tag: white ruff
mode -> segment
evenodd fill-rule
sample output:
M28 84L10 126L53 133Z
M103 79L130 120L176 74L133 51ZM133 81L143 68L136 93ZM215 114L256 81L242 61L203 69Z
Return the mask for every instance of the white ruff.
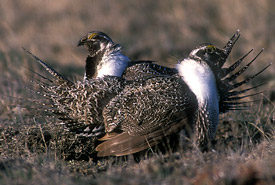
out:
M211 124L211 125L216 127L218 125L219 113L219 102L218 91L216 86L215 77L209 66L205 64L202 64L192 59L187 58L189 59L184 59L181 63L177 65L177 68L181 77L191 90L196 96L198 101L198 107L201 108L205 107L206 104L207 108L207 115L210 117L208 118ZM217 128L212 128L214 133L216 129Z
M97 75L96 77L113 76L121 77L124 71L128 65L128 62L131 60L126 56L124 56L120 51L116 51L112 53L108 53L104 55L101 62L97 67Z

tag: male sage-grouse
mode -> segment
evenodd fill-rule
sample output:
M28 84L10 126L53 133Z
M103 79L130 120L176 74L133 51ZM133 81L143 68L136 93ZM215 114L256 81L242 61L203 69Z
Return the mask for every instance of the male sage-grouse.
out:
M86 35L79 40L78 46L84 46L88 50L89 54L86 59L86 65L85 67L86 71L84 79L88 79L101 77L109 75L110 76L116 76L121 77L122 75L124 79L129 80L138 79L147 77L151 77L157 75L172 75L177 73L177 70L166 67L161 66L150 61L143 61L145 60L137 61L132 61L126 56L122 54L120 45L113 42L111 38L106 34L102 32L98 31L91 31Z
M161 142L166 137L173 133L179 132L183 128L191 128L194 133L193 138L198 145L203 146L214 138L219 119L219 114L231 110L235 110L242 109L245 102L237 102L241 99L256 94L244 95L241 94L259 86L252 87L242 90L234 90L246 83L264 71L269 65L254 75L238 83L232 82L240 75L252 64L262 51L259 52L254 59L237 72L230 75L252 50L245 55L228 68L222 68L233 46L239 37L239 32L238 30L223 49L219 49L211 44L203 44L194 49L186 59L181 60L177 66L178 74L171 76L157 76L147 79L140 83L128 85L116 96L107 104L103 111L106 135L99 140L105 141L97 146L98 156L120 156L132 154L149 148Z

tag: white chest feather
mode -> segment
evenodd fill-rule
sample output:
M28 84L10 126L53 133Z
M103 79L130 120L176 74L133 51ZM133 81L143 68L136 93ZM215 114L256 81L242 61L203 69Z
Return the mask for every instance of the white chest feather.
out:
M217 90L215 77L213 73L208 65L202 64L194 60L187 58L189 59L184 59L181 63L177 65L177 68L179 72L179 74L183 80L189 87L194 94L196 95L198 102L198 108L202 108L206 106L207 110L207 114L209 117L209 119L211 126L215 125L214 127L218 124L219 110L219 103L218 90ZM215 133L216 128L215 128L212 128Z
M116 76L120 77L121 76L128 65L128 62L131 60L126 56L125 56L119 52L115 52L107 55L104 55L101 62L97 67L97 79L98 77L111 76Z

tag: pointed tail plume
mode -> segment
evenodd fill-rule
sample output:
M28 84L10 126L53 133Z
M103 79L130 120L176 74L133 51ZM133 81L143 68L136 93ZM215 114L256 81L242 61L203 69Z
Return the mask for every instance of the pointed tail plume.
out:
M225 59L220 61L222 62L219 62L218 67L221 68L222 68L222 67L226 61L229 55L230 54L233 47L239 38L240 36L240 32L238 29L236 32L230 39L224 47L224 49L223 47L224 53L225 55L223 59Z
M22 48L23 50L29 54L41 65L52 75L56 78L56 82L59 84L63 84L66 83L68 85L72 85L73 83L54 70L54 69L49 66L44 62L36 56L29 51L23 47Z

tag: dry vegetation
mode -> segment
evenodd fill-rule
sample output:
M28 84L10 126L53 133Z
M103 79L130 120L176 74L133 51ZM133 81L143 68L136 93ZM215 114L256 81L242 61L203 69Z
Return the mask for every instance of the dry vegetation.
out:
M107 0L95 1L73 1L61 0L57 1L1 0L0 5L0 125L0 184L162 184L270 184L275 183L275 71L274 64L263 74L253 81L251 85L263 82L268 82L262 89L267 90L263 95L256 97L259 101L251 104L251 108L247 111L236 111L222 115L213 150L203 153L194 148L184 149L175 153L157 154L153 157L146 157L137 162L136 156L95 160L95 156L93 152L95 141L84 138L78 138L64 131L56 119L48 116L40 111L40 107L35 100L42 101L41 97L27 88L34 88L34 84L29 80L38 79L36 75L25 67L42 74L48 74L21 50L21 46L27 48L46 61L58 71L66 76L81 80L86 54L84 50L76 47L77 40L89 31L94 30L102 30L111 36L113 40L122 44L124 48L124 52L133 59L150 59L157 60L166 65L172 65L176 63L177 59L185 57L194 46L204 42L210 42L221 47L236 30L240 29L242 34L230 58L231 63L251 48L258 50L264 47L265 51L246 74L252 74L268 64L275 61L275 4L274 0L221 1L217 0L195 1L191 0L159 1L111 1Z

